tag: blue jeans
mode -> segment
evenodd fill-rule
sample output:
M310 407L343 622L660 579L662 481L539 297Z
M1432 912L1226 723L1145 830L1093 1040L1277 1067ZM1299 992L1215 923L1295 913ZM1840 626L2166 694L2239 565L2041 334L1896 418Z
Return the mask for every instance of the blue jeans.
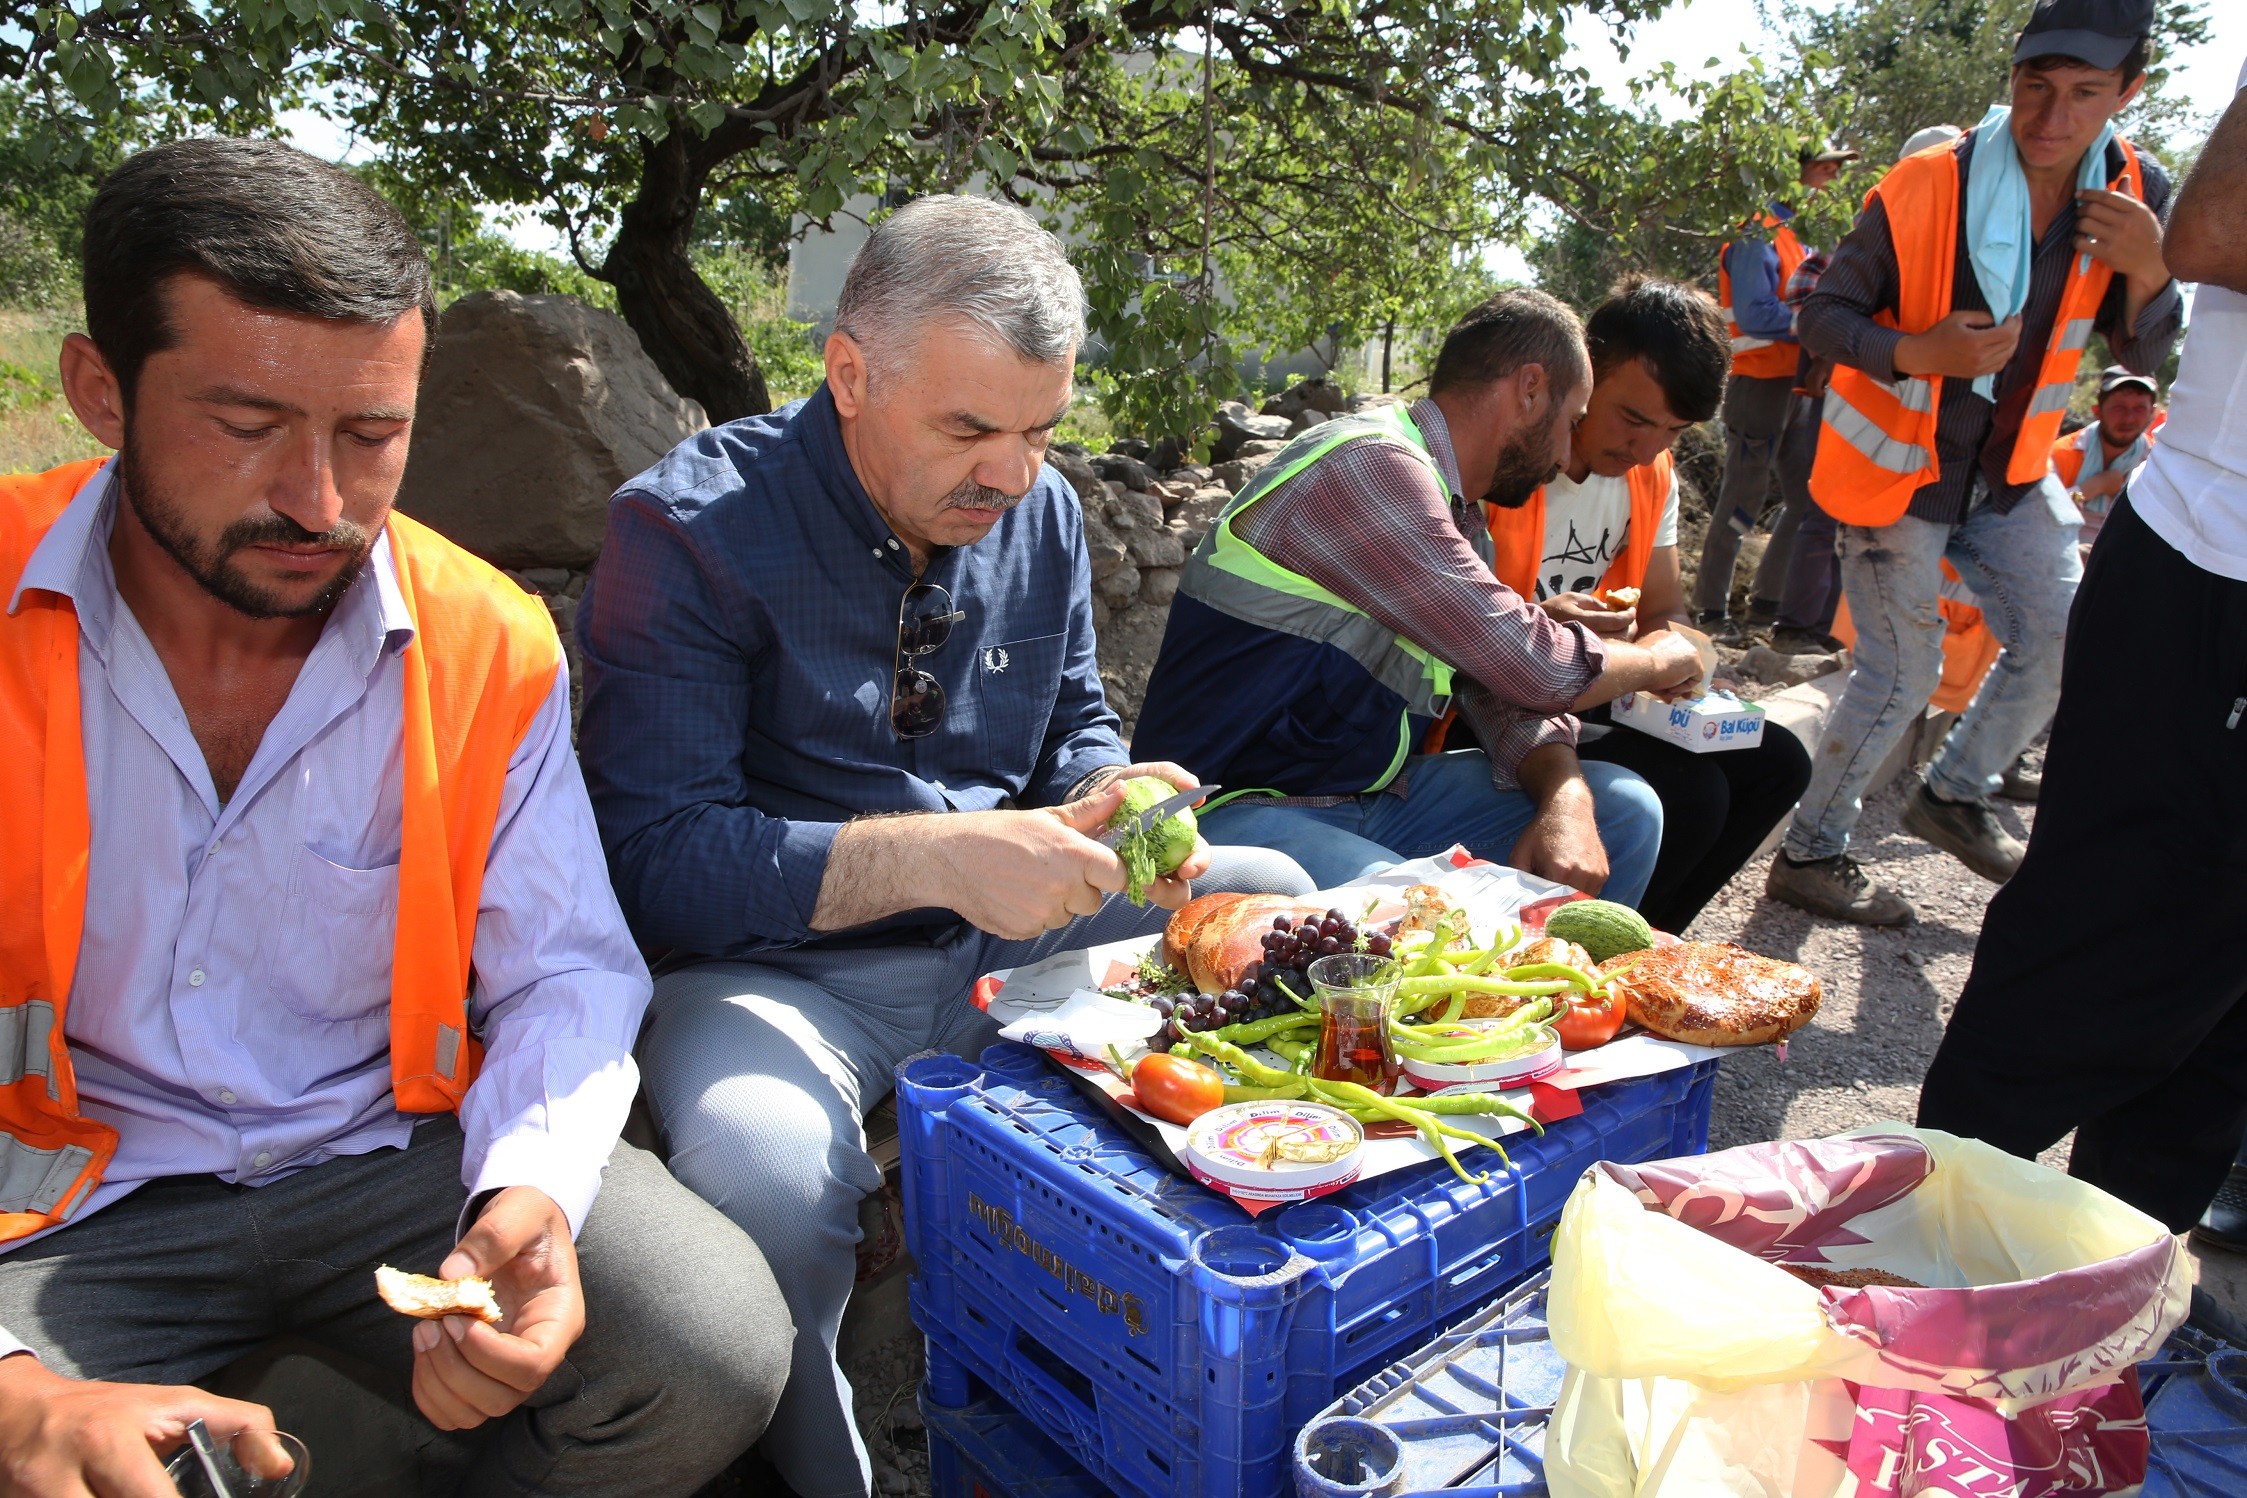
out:
M1205 837L1213 843L1272 848L1293 858L1321 888L1329 888L1397 862L1439 853L1457 843L1481 858L1504 864L1537 810L1530 795L1494 787L1486 755L1478 749L1414 758L1404 769L1409 795L1381 793L1357 796L1331 806L1280 805L1266 798L1231 802L1199 818ZM1644 779L1620 766L1586 761L1581 769L1594 794L1596 823L1611 867L1603 897L1635 907L1647 888L1659 850L1662 828L1661 802Z
M1786 853L1797 861L1828 858L1846 850L1870 777L1923 711L1940 680L1945 623L1939 611L1940 561L1948 557L1973 593L2003 650L1968 708L1929 767L1925 783L1944 800L1978 800L1995 791L2004 772L2051 718L2057 699L2068 614L2082 573L2073 506L2050 474L2004 515L1982 505L1954 527L1906 516L1885 527L1842 526L1837 540L1842 580L1857 632L1849 683L1825 728L1811 778L1786 841Z

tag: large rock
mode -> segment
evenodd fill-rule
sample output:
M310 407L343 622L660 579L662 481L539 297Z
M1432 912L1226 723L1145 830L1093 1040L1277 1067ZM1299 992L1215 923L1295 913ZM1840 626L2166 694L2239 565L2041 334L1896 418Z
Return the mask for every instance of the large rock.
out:
M1285 390L1266 399L1260 408L1260 415L1293 418L1306 411L1313 411L1325 416L1340 414L1351 409L1351 397L1331 380L1320 377L1303 380Z
M1241 402L1227 402L1220 406L1215 419L1217 430L1212 449L1213 461L1220 464L1237 456L1243 445L1258 440L1286 440L1292 429L1292 421L1286 417L1252 414Z
M647 468L681 440L708 425L700 405L673 392L623 320L568 296L491 291L464 295L446 311L420 399L400 507L494 564L514 568L590 566L602 544L608 499L621 482Z
M1087 513L1084 522L1084 531L1092 575L1096 582L1106 578L1126 564L1127 555L1124 543L1099 515Z
M1102 479L1121 484L1128 489L1144 491L1152 490L1161 479L1157 470L1137 456L1115 451L1091 457L1090 464Z
M1077 493L1081 500L1096 500L1104 497L1106 491L1101 477L1093 467L1085 450L1076 443L1051 444L1045 459L1046 464L1056 469Z
M1167 528L1135 531L1126 539L1126 550L1132 564L1144 572L1151 568L1176 568L1184 562L1186 553L1181 538Z

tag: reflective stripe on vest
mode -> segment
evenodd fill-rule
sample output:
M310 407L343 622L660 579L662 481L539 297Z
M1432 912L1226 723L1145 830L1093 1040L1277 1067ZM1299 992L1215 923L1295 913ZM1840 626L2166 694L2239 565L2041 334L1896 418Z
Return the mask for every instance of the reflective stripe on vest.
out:
M1384 436L1401 441L1425 463L1448 495L1448 487L1419 430L1403 406L1390 405L1324 422L1298 435L1232 499L1186 561L1179 578L1179 591L1230 617L1258 627L1331 646L1349 657L1382 686L1404 701L1397 754L1367 792L1379 791L1395 778L1411 748L1411 717L1442 717L1452 697L1453 668L1413 642L1398 635L1314 581L1282 567L1238 537L1233 528L1239 514L1351 440ZM1487 534L1468 537L1478 554L1488 561L1490 541Z
M428 529L394 513L386 527L394 572L416 632L403 653L401 854L390 1007L392 1099L402 1112L454 1110L476 1074L481 1049L468 1028L467 999L483 876L509 763L551 692L560 660L559 641L542 602ZM11 770L0 778L0 1243L64 1222L98 1183L117 1147L116 1130L81 1114L65 1031L86 907L91 824L81 725L77 616L68 596L32 589L0 621L0 754ZM102 465L92 460L37 475L0 476L0 607L4 607L42 536Z
M1737 323L1727 257L1732 245L1727 242L1719 251L1719 304L1725 315L1733 357L1731 375L1744 378L1792 377L1797 368L1799 349L1796 343L1748 335ZM1809 252L1786 221L1767 211L1756 222L1772 231L1772 246L1778 258L1777 286L1781 294Z
M1942 376L1908 377L1893 383L1847 365L1836 367L1826 395L1810 490L1820 507L1842 523L1876 527L1891 524L1907 512L1913 493L1939 476L1936 439ZM1958 159L1955 145L1944 142L1899 162L1866 196L1883 201L1898 266L1897 308L1878 312L1875 323L1909 333L1924 332L1950 314L1960 224ZM2098 308L2112 280L2109 266L2080 254L2074 258L2025 414L2008 458L2007 481L2029 484L2045 474ZM2117 139L2124 167L2109 187L2143 199L2142 169L2134 146Z

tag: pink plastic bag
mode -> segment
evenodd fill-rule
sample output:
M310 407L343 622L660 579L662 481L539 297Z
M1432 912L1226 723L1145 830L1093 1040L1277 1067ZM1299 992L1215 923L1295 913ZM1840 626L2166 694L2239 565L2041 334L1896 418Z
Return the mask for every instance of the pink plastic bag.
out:
M1707 1494L1795 1498L1980 1498L2130 1492L2145 1478L2148 1436L2133 1365L2156 1349L2185 1316L2191 1274L2180 1244L2159 1223L2093 1188L1973 1141L1891 1125L1819 1141L1761 1145L1641 1166L1597 1165L1572 1196L1556 1239L1550 1309L1554 1347L1572 1365L1547 1437L1547 1477L1556 1498ZM1887 1270L1928 1288L1816 1288L1775 1267L1779 1262Z

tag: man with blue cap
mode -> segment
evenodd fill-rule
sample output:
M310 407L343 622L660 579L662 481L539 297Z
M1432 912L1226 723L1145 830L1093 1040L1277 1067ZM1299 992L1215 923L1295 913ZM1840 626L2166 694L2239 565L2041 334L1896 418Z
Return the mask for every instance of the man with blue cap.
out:
M1842 579L1857 631L1852 676L1825 729L1810 785L1766 886L1770 896L1822 915L1883 926L1910 922L1911 905L1868 879L1846 852L1871 776L1916 720L1942 674L1942 563L1947 560L1976 596L2003 650L1970 707L1904 805L1902 825L1999 884L2018 868L2024 848L1999 822L1986 800L2053 711L2070 604L2083 571L2076 544L2081 519L2048 462L2091 334L2099 331L2120 366L2149 374L2168 356L2181 328L2181 298L2163 258L2161 218L2171 187L2160 165L2115 134L2112 121L2142 92L2155 13L2154 0L2039 0L2016 43L2008 99L1962 137L1904 158L1880 181L1797 319L1803 348L1834 360L1810 487L1817 504L1838 521Z

